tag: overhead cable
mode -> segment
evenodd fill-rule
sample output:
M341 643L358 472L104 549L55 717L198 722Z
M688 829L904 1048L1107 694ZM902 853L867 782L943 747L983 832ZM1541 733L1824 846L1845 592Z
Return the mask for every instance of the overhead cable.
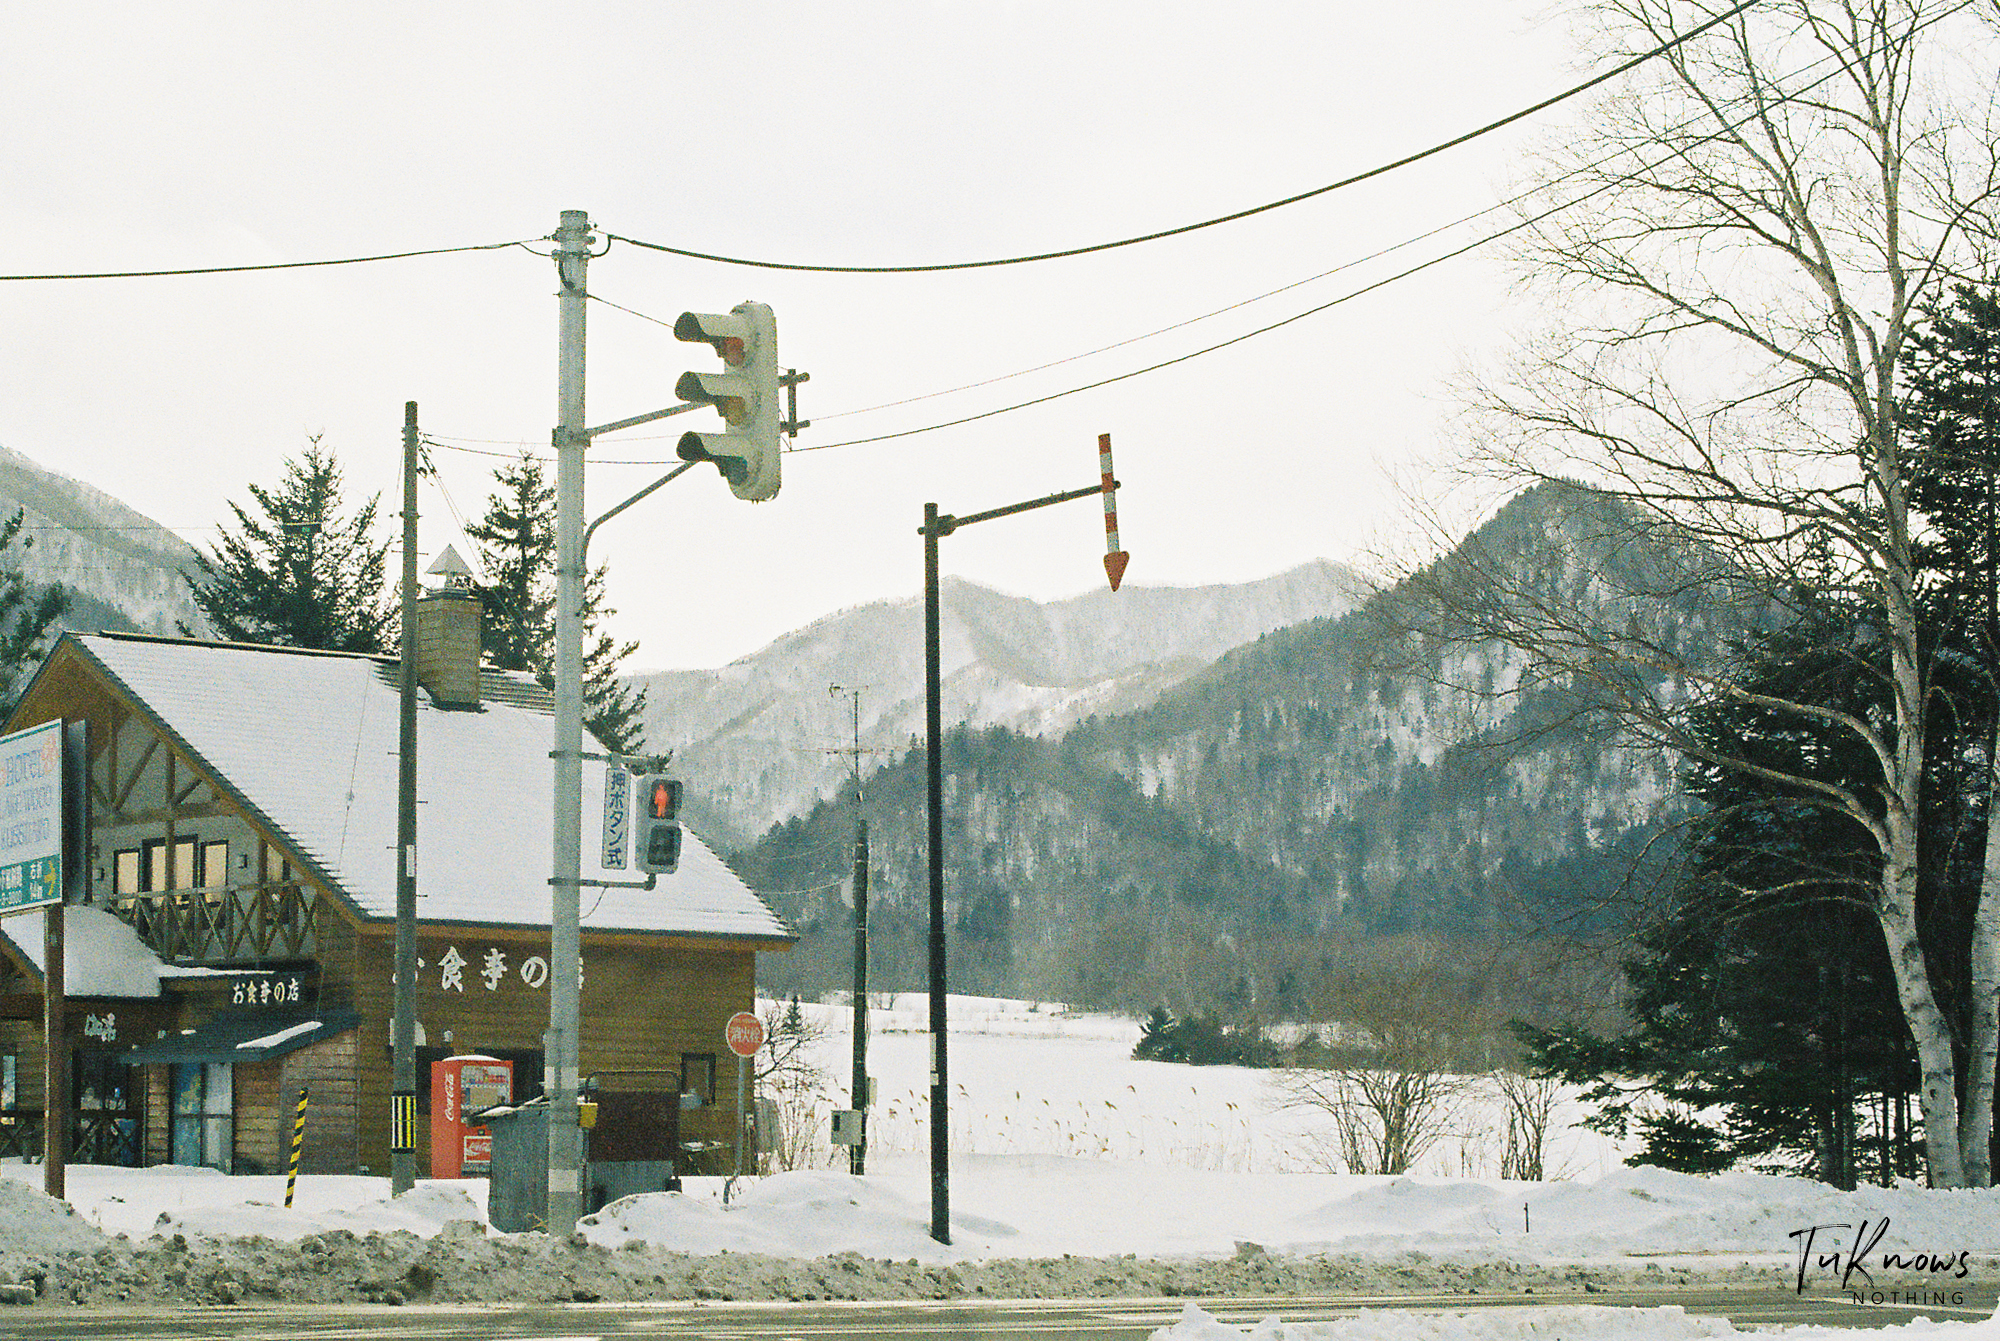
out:
M821 273L881 274L940 272L989 268L1081 256L1173 237L1252 217L1367 181L1465 144L1579 95L1668 52L1753 7L1760 0L1744 0L1702 24L1559 93L1448 140L1322 186L1206 220L1116 240L1039 253L973 261L902 265L841 265L769 261L705 252L606 233L610 240L683 257L748 268Z
M20 274L0 274L0 281L91 280L208 275L341 266L410 258L527 247L527 240L315 260L171 269L111 272Z

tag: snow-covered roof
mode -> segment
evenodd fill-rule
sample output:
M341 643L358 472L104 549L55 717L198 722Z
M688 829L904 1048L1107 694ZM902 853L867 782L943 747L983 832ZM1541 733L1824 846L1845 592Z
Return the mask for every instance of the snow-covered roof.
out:
M197 763L273 830L366 919L393 919L395 908L399 691L393 658L118 635L68 635L77 647L177 740ZM418 917L425 923L548 926L550 919L553 716L546 693L526 674L488 671L482 673L482 702L476 708L440 708L421 690L418 697ZM697 836L687 833L676 874L660 877L657 889L584 889L582 929L636 931L790 943L791 931ZM584 879L636 880L641 872L603 868L598 859L605 767L586 761L582 791Z
M162 962L130 926L103 909L72 905L64 910L64 995L81 998L158 998L161 993ZM44 973L45 914L38 910L0 918L0 932L37 975Z

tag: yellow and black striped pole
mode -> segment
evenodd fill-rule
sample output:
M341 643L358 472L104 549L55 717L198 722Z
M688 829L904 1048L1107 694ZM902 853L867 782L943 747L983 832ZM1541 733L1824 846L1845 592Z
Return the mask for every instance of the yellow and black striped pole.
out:
M296 1183L301 1159L306 1120L308 1089L301 1086L298 1097L294 1127L290 1151L287 1181L284 1204L288 1210L293 1206Z

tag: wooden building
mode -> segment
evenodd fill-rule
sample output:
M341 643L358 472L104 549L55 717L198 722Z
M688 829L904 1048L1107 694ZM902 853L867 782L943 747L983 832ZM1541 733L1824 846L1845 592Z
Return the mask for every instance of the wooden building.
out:
M42 665L7 730L63 719L89 723L88 889L65 912L73 1158L88 1162L203 1164L232 1172L281 1170L300 1089L309 1093L303 1168L315 1172L388 1171L398 755L398 663L395 658L109 634L63 637ZM474 1052L515 1062L516 1100L540 1093L548 1010L553 703L531 677L475 667L473 638L430 638L419 656L419 1111L427 1119L430 1061ZM735 1092L721 1031L732 1013L753 1008L756 953L790 948L792 932L691 833L678 870L653 889L584 888L581 1072L640 1072L681 1093L682 1140L724 1142L735 1129ZM38 1149L42 1095L42 915L0 918L0 1155ZM605 766L584 767L584 879L638 881L638 872L605 864L596 818L604 813ZM419 1120L419 1163L431 1147Z

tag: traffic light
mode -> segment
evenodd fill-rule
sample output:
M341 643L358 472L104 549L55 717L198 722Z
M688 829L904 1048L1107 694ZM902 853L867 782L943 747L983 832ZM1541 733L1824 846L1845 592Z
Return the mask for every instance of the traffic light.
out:
M677 868L681 844L681 829L678 819L682 790L682 782L662 775L642 775L637 778L639 820L636 837L637 866L648 874L672 874Z
M676 451L681 460L714 462L738 498L762 502L775 496L780 489L779 382L774 314L766 304L745 301L726 314L681 313L673 329L678 340L709 343L724 360L726 372L684 372L674 388L680 400L713 405L722 415L728 428L723 433L684 433Z

